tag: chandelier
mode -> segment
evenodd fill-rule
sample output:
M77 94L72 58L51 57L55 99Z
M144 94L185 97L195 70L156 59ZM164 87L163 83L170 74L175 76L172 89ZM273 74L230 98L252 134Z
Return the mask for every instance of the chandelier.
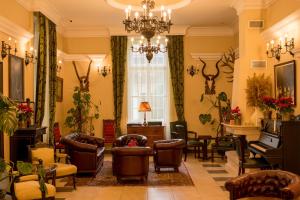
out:
M160 42L158 38L157 45L151 44L151 40L155 35L159 35L165 32L170 32L170 28L172 24L171 21L171 9L166 10L162 5L160 11L160 17L154 16L152 11L155 6L155 0L143 0L141 4L142 4L143 11L141 15L136 11L133 18L131 16L132 7L128 6L125 10L126 17L123 23L125 26L125 30L129 33L133 31L136 33L140 33L143 37L143 39L146 38L146 43L145 45L142 39L140 42L140 47L137 48L131 47L133 52L145 53L149 63L153 57L153 53L157 54L159 52L165 53L167 51L167 47L163 48L160 47Z

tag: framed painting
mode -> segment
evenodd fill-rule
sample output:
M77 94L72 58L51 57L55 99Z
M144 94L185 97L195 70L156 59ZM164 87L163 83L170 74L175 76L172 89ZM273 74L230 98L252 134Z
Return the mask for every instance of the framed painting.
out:
M14 55L9 55L8 63L9 67L9 97L13 100L20 101L24 101L24 59Z
M63 78L57 77L56 78L56 101L58 102L62 102L63 100Z
M0 92L3 93L3 62L0 62Z
M293 100L295 106L296 104L296 64L295 60L294 60L287 62L278 64L274 66L275 89L275 96L276 98L285 97L291 97Z

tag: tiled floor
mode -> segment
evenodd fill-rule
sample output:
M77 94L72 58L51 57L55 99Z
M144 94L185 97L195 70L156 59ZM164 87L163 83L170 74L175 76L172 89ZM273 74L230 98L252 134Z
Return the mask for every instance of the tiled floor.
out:
M216 161L214 163L208 162L202 162L190 156L185 164L188 169L194 183L194 186L183 186L161 187L150 187L136 186L128 187L130 186L122 187L93 187L89 186L83 187L78 187L76 191L60 192L57 193L57 198L64 198L68 200L94 200L98 199L105 200L225 200L229 199L229 194L224 190L223 186L228 177L231 177L235 175L229 173L224 170L223 163ZM105 159L111 159L108 155Z

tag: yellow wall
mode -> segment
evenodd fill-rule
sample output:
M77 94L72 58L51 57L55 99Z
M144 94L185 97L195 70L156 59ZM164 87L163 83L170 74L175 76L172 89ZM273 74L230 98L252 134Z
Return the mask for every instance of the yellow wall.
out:
M201 73L192 77L187 73L185 69L185 106L185 117L188 124L188 128L201 134L213 134L216 132L212 130L212 126L208 124L204 125L201 124L198 117L200 113L209 113L209 109L212 105L207 101L201 103L200 100L201 94L204 94L205 80ZM234 46L235 37L185 37L185 44L184 48L185 54L185 68L189 65L194 65L201 66L200 70L203 68L199 61L192 59L191 53L219 53L226 52L229 48ZM228 97L231 98L232 83L228 83L224 73L220 72L219 76L216 80L216 94L217 94L223 91L227 93ZM207 64L206 73L214 74L216 71L215 65L217 61L206 61ZM212 109L213 115L218 120L218 113L216 109Z
M105 54L110 54L110 38L108 37L93 37L89 38L64 38L63 43L63 50L66 52L70 54L100 54L98 53Z

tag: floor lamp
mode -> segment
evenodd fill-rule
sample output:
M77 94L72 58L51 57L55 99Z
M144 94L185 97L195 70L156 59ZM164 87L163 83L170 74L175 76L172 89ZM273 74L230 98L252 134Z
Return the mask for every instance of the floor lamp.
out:
M151 108L149 102L141 102L139 106L139 112L144 112L144 121L143 125L146 126L147 126L146 117L146 112L150 112L151 110Z

